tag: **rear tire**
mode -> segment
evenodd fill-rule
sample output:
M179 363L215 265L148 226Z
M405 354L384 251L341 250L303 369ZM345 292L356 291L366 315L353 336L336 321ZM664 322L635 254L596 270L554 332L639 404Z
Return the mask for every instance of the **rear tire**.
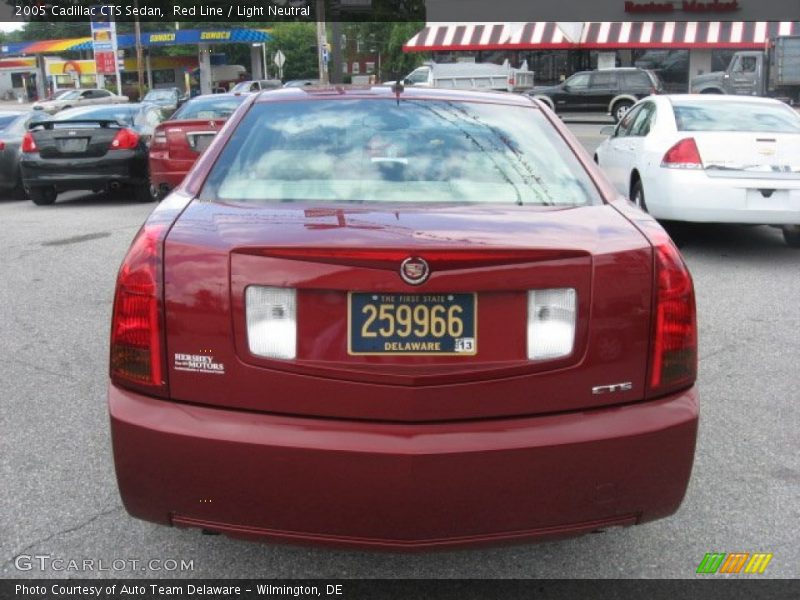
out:
M28 196L22 181L21 174L18 174L17 182L11 191L11 197L15 199L27 199Z
M643 185L641 180L637 179L634 183L631 189L630 199L642 210L645 212L648 212L645 199L645 194L643 189Z
M789 247L794 248L800 249L800 225L786 225L782 227L783 236L786 243Z
M29 188L28 193L31 200L37 205L41 206L48 205L52 205L55 201L57 197L57 192L54 186L43 186Z
M627 100L620 100L615 103L612 108L612 116L616 124L617 123L622 120L627 112L633 105L633 103Z

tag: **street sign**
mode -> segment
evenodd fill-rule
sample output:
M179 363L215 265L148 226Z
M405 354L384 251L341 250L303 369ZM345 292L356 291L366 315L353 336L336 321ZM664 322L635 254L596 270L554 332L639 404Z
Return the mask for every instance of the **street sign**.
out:
M286 60L285 56L279 48L274 56L274 64L280 69L282 69L284 65Z

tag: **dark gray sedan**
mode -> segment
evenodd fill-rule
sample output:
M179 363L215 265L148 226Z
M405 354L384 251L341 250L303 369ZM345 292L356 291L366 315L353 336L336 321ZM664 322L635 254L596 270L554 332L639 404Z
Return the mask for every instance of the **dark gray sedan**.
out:
M22 183L20 167L20 148L23 136L27 130L28 124L37 120L44 120L49 116L39 111L0 111L0 198L26 198Z

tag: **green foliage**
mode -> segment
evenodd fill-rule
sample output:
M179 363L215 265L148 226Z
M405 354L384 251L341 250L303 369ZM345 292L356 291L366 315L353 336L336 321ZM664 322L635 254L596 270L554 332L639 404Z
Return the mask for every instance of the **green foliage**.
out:
M309 78L314 80L319 76L315 24L311 23L287 22L274 25L271 32L273 39L267 45L267 58L271 72L274 68L272 58L279 48L287 58L283 70L284 80Z

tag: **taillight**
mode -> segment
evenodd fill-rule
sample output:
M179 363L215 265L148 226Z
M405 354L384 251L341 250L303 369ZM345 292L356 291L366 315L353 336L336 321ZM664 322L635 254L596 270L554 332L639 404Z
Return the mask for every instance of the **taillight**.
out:
M26 132L23 137L21 148L23 153L33 153L38 152L38 148L33 137L32 133Z
M150 224L146 223L136 236L120 268L117 281L111 330L110 375L114 383L151 394L166 397L168 393L165 377L166 369L163 340L162 270L163 242L169 225L162 223Z
M648 396L652 397L662 395L690 385L695 381L697 372L697 334L695 300L691 276L678 250L664 230L657 225L646 232L654 244L655 287L654 310Z
M153 136L151 144L151 149L157 146L166 146L167 142L167 136L165 130L156 130Z
M661 166L669 168L690 169L702 169L703 166L697 146L694 138L684 138L672 146L665 154L662 160Z
M135 131L125 128L118 131L111 144L111 149L135 149L139 142L139 136Z

